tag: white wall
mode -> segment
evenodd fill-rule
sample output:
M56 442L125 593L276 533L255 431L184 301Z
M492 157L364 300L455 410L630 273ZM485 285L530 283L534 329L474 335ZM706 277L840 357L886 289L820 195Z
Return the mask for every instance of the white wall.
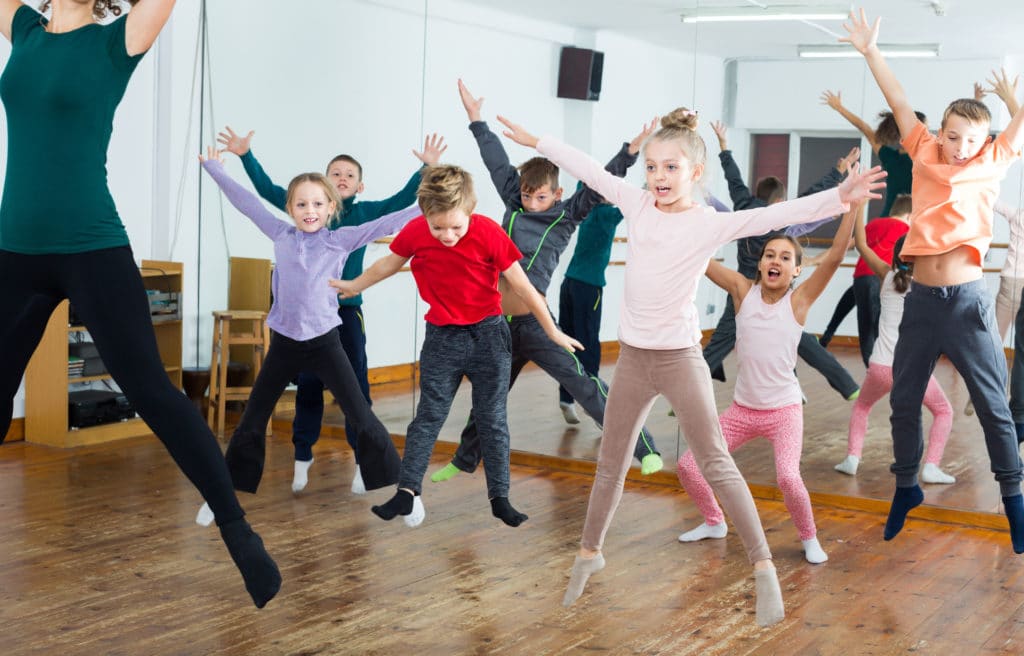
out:
M109 157L110 185L138 258L170 258L186 263L185 364L204 363L209 354L209 312L226 306L228 256L271 257L270 243L233 209L222 205L209 180L200 181L196 155L226 123L239 130L255 130L254 150L273 178L282 185L299 171L318 170L337 152L354 153L365 166L366 199L384 198L400 188L419 164L409 152L421 146L424 133L440 132L450 144L445 159L467 167L478 179L479 212L500 218L502 208L482 165L454 84L461 75L475 94L485 96L484 115L494 129L499 111L537 132L557 134L605 160L646 121L682 104L699 110L703 124L735 112L729 141L742 170L747 170L749 132L764 130L798 130L851 135L850 127L817 100L822 90L841 88L848 106L869 115L882 107L881 98L861 63L740 62L737 67L738 96L735 108L723 107L725 63L721 59L660 48L608 31L590 31L485 9L454 0L431 0L425 19L426 0L303 0L289 13L279 3L227 0L208 3L210 86L207 90L204 136L199 137L198 88L193 85L200 0L181 0L155 49L143 60L118 111ZM422 307L409 274L400 274L365 295L371 367L414 361L422 335ZM970 94L972 82L1003 62L899 62L894 66L917 105L936 119L950 96ZM596 104L556 98L559 47L570 44L593 47L605 53L602 97ZM623 270L611 267L601 339L614 340ZM705 182L710 191L727 201L714 135L704 127L709 156ZM713 327L725 295L704 282L697 297L704 328ZM822 324L835 298L820 300L808 326ZM518 163L533 154L506 141L511 160ZM1016 197L1021 187L1016 168L1005 188ZM554 300L572 244L550 288ZM228 154L228 171L244 176L236 158ZM367 263L387 251L384 246L370 246ZM0 43L0 62L5 61L10 47ZM734 249L725 246L721 253L732 263ZM15 416L24 415L20 391ZM625 250L617 245L612 257L622 259ZM629 177L642 183L639 165ZM5 130L0 129L0 145L6 153ZM576 183L564 175L563 184L569 190ZM1013 71L1024 62L1007 60Z

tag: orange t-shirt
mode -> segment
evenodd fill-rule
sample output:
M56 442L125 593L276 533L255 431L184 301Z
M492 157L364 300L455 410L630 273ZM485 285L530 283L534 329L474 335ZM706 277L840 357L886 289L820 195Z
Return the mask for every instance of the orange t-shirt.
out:
M979 153L962 167L943 163L937 137L928 132L924 124L919 122L901 144L913 160L912 211L909 230L901 254L902 259L911 260L913 255L935 255L949 252L960 246L968 246L975 251L979 266L992 241L993 206L998 196L1000 182L1019 153L1014 152L1003 134L985 144Z

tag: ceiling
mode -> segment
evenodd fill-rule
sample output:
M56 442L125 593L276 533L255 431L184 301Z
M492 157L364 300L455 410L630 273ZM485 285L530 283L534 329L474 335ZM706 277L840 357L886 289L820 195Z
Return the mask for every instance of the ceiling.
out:
M679 50L694 50L726 59L795 59L797 44L835 44L837 39L830 33L845 34L841 21L819 21L814 25L798 22L683 24L679 17L684 10L702 7L771 6L775 5L826 6L845 5L842 1L814 0L601 0L466 0L474 4L529 17L581 28L613 31ZM870 19L882 15L880 43L940 43L940 57L952 59L993 58L1024 53L1024 0L865 0L852 6L864 7Z

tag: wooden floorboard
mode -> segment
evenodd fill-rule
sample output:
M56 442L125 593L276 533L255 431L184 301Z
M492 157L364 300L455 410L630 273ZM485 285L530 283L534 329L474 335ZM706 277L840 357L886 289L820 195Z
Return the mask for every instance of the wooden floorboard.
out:
M630 481L606 542L607 568L594 576L579 603L567 610L559 605L583 522L591 478L588 474L516 465L512 471L512 501L531 518L515 530L491 518L482 473L460 475L443 484L425 483L426 522L417 529L377 519L368 508L391 494L384 489L361 497L347 491L354 467L344 441L328 435L318 446L308 489L300 495L290 492L292 447L280 433L269 442L267 470L259 496L242 495L248 515L280 565L285 581L280 595L263 610L253 609L215 529L200 529L192 520L200 500L154 438L66 450L17 443L0 447L0 618L2 654L115 655L512 654L1024 654L1024 560L1012 553L1006 533L913 519L893 542L881 541L882 515L820 506L814 510L829 562L814 567L803 560L796 532L781 502L757 501L783 586L788 618L778 626L759 630L754 621L753 581L738 537L680 545L676 535L701 521L687 495L673 486Z

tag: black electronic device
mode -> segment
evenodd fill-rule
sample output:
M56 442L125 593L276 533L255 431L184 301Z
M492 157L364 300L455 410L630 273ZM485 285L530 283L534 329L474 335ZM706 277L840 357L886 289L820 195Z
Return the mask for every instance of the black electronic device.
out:
M597 101L600 96L602 81L604 53L590 49L565 46L561 49L557 96L563 98Z
M122 393L113 391L89 389L70 392L68 396L68 413L69 429L82 428L132 419L136 414L127 399Z

